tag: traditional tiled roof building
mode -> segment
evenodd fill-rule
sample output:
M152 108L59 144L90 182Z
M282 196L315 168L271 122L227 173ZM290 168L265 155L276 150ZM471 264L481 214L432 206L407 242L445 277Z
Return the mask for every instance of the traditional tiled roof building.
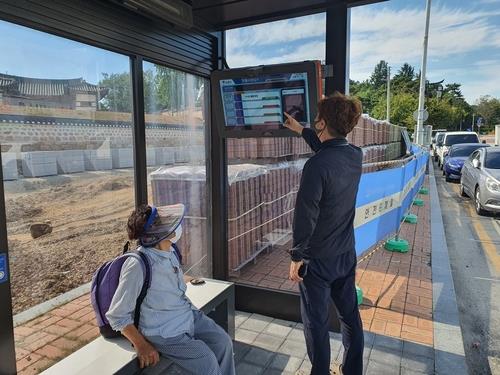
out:
M8 105L34 107L41 108L58 108L96 111L99 100L108 94L108 89L92 84L86 82L83 78L69 79L42 79L0 74L0 104Z

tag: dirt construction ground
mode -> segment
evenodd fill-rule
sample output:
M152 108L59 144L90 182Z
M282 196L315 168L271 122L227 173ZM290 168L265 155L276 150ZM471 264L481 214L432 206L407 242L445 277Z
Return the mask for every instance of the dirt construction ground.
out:
M93 172L72 175L4 182L8 231L11 280L14 313L18 313L67 291L90 281L95 270L104 262L119 254L126 240L126 219L134 206L133 181L132 169L119 171ZM53 232L33 240L30 234L30 225L34 223L44 223L48 221L53 227Z

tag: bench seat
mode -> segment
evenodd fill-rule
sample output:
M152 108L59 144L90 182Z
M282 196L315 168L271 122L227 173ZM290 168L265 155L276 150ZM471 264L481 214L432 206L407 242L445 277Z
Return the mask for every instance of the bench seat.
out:
M162 356L160 363L155 366L142 371L138 367L135 351L129 341L125 338L107 339L99 337L46 370L41 374L48 375L95 375L116 374L121 375L141 373L153 375L162 374L172 363ZM211 317L234 339L234 287L232 283L209 279L205 279L206 284L194 286L188 283L187 295L194 305Z

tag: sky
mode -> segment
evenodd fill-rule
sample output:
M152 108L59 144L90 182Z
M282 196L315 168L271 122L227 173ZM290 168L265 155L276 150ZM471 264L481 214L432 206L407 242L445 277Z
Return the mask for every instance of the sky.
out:
M432 0L427 77L432 82L444 79L446 83L461 82L464 95L471 105L482 95L500 96L500 0ZM350 79L359 80L368 79L374 67L380 60L388 61L392 72L397 72L403 63L408 62L420 71L425 21L425 0L391 0L383 3L351 8ZM324 14L310 16L232 30L227 33L227 60L230 67L234 67L317 59L324 60L326 18Z
M472 104L482 95L500 96L500 0L433 0L429 40L428 79L434 82L445 78L445 83L462 82L464 96ZM40 78L83 78L92 83L97 83L104 73L121 73L129 70L129 59L125 56L6 22L0 20L0 73ZM425 0L392 0L382 3L351 9L350 78L357 80L367 79L376 63L382 59L388 61L393 72L397 71L403 63L408 62L420 70L425 16ZM325 38L324 32L326 20L324 14L310 16L227 31L227 62L234 67L317 59L324 60Z
M36 78L64 79L77 78L83 78L90 83L97 83L102 77L102 72L111 73L130 71L129 58L125 56L56 36L6 22L0 21L0 69L0 73Z

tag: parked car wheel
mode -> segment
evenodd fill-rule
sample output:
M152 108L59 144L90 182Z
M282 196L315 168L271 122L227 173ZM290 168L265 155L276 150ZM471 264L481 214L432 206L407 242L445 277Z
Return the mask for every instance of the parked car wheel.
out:
M486 213L486 212L482 207L480 201L480 192L479 187L476 188L475 197L475 205L476 213L479 215L485 215Z
M445 173L445 181L448 182L452 182L452 180L447 173L446 175Z
M468 197L467 193L466 193L463 185L461 181L460 186L460 196L463 197Z

